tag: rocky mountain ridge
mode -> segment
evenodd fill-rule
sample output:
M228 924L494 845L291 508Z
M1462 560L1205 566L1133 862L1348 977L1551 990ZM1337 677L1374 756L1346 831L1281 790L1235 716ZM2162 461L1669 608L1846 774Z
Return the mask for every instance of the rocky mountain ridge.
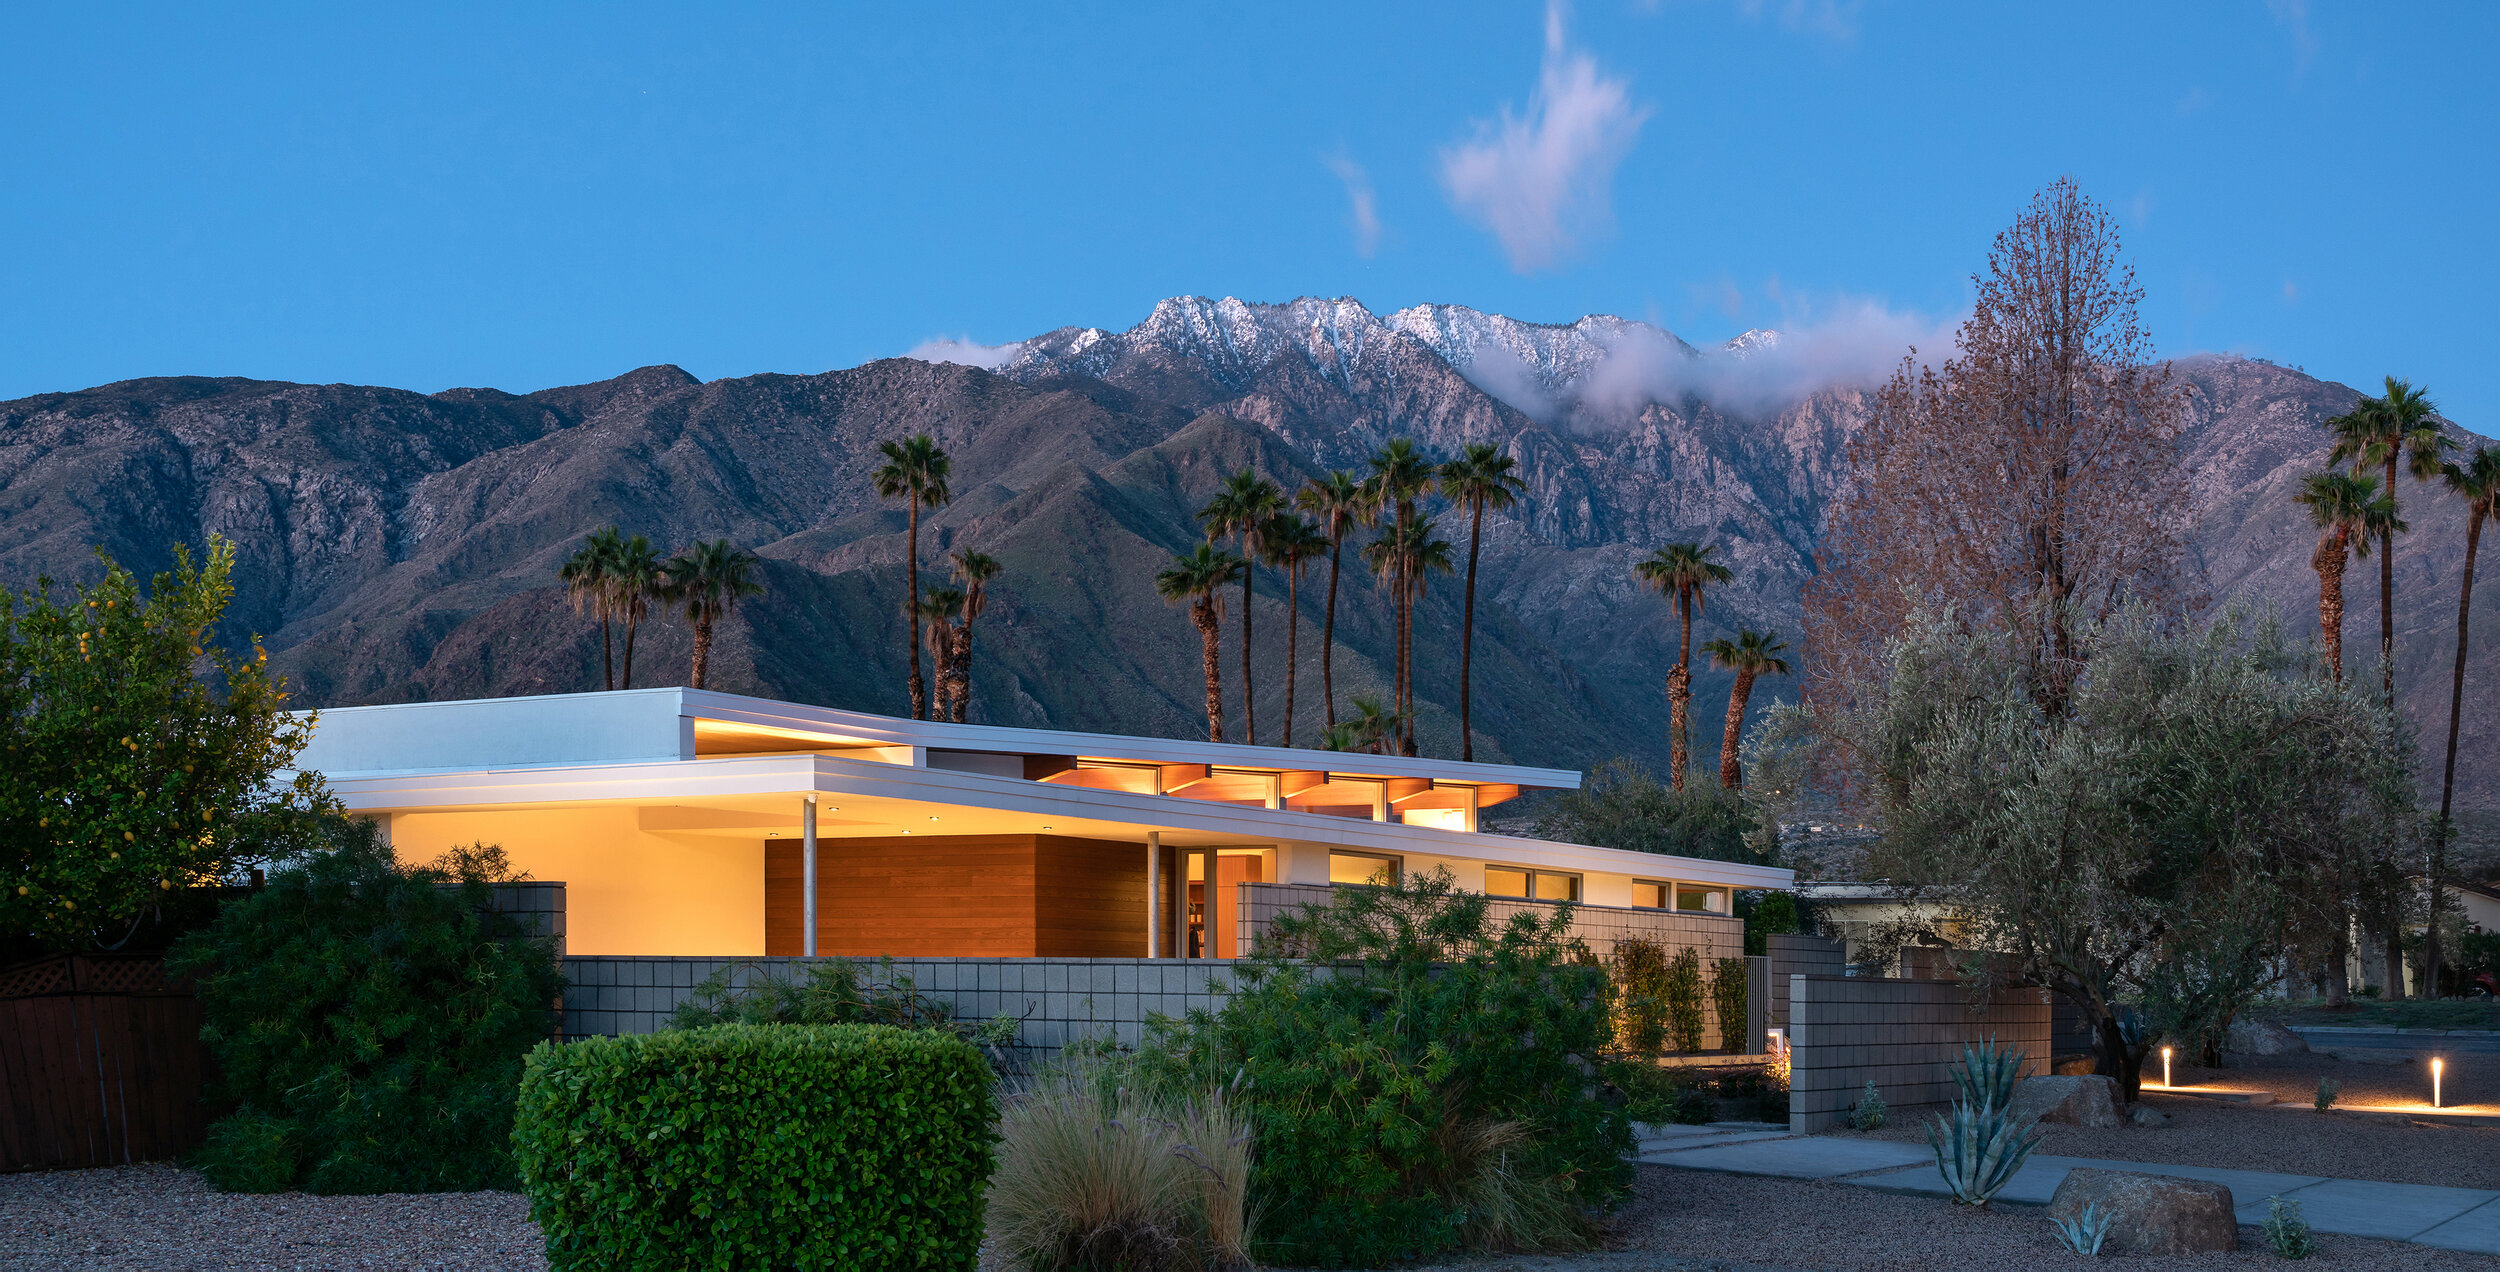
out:
M90 575L92 544L141 569L162 568L169 544L225 534L243 555L234 624L266 635L273 658L312 705L594 688L599 672L595 629L563 603L554 569L587 529L615 522L664 548L724 534L761 552L772 591L730 622L715 653L716 687L898 713L902 710L901 514L868 489L878 440L927 430L955 455L956 500L924 524L924 554L974 544L1007 562L976 642L976 719L1182 736L1199 730L1195 633L1150 588L1154 568L1197 536L1192 516L1224 472L1251 464L1289 486L1407 434L1438 455L1487 441L1517 457L1530 494L1515 512L1487 519L1478 647L1479 754L1575 765L1622 753L1660 762L1673 620L1631 581L1629 563L1673 538L1718 543L1739 576L1704 612L1702 637L1749 626L1794 634L1820 519L1867 401L1863 388L1813 385L1769 406L1713 402L1705 374L1662 379L1656 368L1720 368L1780 348L1776 333L1751 332L1710 351L1622 318L1537 325L1447 304L1376 314L1347 298L1269 305L1175 297L1127 332L1064 328L1003 349L995 370L896 358L814 375L758 375L705 382L673 366L521 395L477 387L428 395L384 388L193 378L142 380L0 403L0 580ZM2325 454L2318 422L2350 405L2354 391L2259 361L2213 356L2176 365L2192 392L2187 458L2201 522L2195 546L2212 595L2274 605L2292 622L2315 623L2310 529L2288 492ZM2413 534L2399 544L2400 666L2407 706L2427 734L2442 733L2462 521L2431 488L2406 489ZM1426 749L1454 754L1457 581L1434 578L1418 625ZM1340 598L1339 698L1386 681L1386 605L1370 580L1349 567ZM1285 581L1269 572L1259 581L1262 741L1280 740ZM2469 790L2500 785L2489 726L2500 676L2484 675L2467 728ZM667 683L684 674L683 625L660 620L640 641L637 683ZM1697 685L1698 753L1710 759L1724 678L1705 670ZM1316 737L1317 663L1306 655L1295 741ZM2370 645L2375 589L2353 599L2348 647ZM1324 569L1302 585L1303 647L1314 646Z

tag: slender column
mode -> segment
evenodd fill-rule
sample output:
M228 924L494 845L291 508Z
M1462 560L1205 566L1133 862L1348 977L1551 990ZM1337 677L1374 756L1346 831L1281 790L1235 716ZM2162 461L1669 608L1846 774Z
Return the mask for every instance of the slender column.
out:
M1151 831L1146 834L1146 891L1147 913L1146 918L1147 940L1146 957L1161 957L1162 872L1161 867L1162 851L1159 832Z
M811 793L803 801L802 822L803 860L802 955L814 958L818 953L818 852L817 797Z

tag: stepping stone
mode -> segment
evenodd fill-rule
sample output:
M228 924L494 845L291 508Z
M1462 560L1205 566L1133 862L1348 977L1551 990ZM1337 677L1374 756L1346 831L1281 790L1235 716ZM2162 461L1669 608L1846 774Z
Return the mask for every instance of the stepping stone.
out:
M2470 1189L2351 1180L2329 1179L2285 1197L2300 1204L2304 1219L2320 1231L2399 1240L2415 1240L2499 1199L2500 1192ZM2486 1233L2500 1236L2500 1214L2494 1214L2486 1226ZM2261 1218L2264 1197L2257 1198Z
M2415 1243L2442 1248L2486 1254L2500 1254L2500 1202L2489 1202L2411 1238Z
M2002 1203L2046 1205L2069 1170L2081 1167L2191 1179L2222 1184L2231 1190L2240 1223L2261 1223L2266 1214L2265 1198L2274 1195L2286 1195L2327 1181L2322 1177L2034 1154L1995 1199ZM1923 1167L1841 1181L1882 1191L1949 1196L1951 1191L1929 1154ZM2312 1225L2328 1231L2324 1225L2311 1218Z
M1907 1165L1924 1160L1932 1174L1932 1152L1925 1147L1889 1141L1807 1137L1781 1137L1741 1143L1720 1144L1663 1154L1656 1159L1658 1165L1740 1174L1819 1179Z

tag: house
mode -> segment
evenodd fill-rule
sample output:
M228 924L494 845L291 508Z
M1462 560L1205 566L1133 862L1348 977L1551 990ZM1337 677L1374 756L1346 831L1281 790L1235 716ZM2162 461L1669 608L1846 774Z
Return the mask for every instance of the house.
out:
M571 956L883 955L949 958L1234 958L1276 909L1379 877L1446 867L1465 889L1617 913L1617 931L1647 915L1731 917L1735 890L1790 886L1789 871L1486 833L1482 813L1532 790L1577 788L1577 771L911 720L698 690L662 689L370 706L322 710L299 766L320 772L351 812L381 820L400 859L420 862L472 841L502 845L517 870L565 885L565 941Z

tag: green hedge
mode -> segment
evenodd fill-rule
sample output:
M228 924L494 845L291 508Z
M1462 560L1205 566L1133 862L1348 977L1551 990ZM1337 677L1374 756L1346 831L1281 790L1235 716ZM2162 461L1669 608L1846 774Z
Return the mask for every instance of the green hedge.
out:
M991 1069L971 1045L948 1034L880 1026L728 1025L540 1046L525 1063L513 1136L514 1157L554 1268L975 1268L995 1135Z

